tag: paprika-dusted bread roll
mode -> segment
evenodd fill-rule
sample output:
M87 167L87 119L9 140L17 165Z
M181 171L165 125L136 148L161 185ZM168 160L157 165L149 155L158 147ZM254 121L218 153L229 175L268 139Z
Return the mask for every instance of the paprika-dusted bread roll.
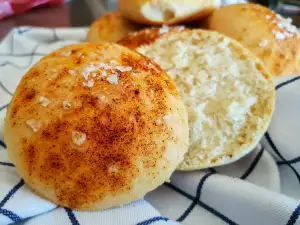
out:
M103 42L110 42L114 43L120 40L126 36L130 33L138 30L142 28L142 26L128 20L124 17L122 16L120 12L110 12L112 13L108 13L94 21L91 25L88 32L87 37L87 41L90 42L96 43Z
M37 194L59 205L80 210L95 210L118 206L140 198L167 180L183 158L188 146L188 129L187 116L183 102L173 82L161 68L149 59L133 51L115 44L101 44L84 43L67 46L48 55L31 68L21 81L10 104L5 121L5 139L10 159L15 164L18 173Z
M179 32L185 29L189 29L182 26L170 26L163 25L163 26L158 28L156 27L144 29L140 31L135 32L120 40L118 43L131 49L135 49L141 46L142 45L150 44L160 37L170 32L171 31L175 32Z
M118 5L119 9L123 15L129 19L138 23L145 24L157 25L164 24L177 24L181 22L185 22L206 17L217 7L221 6L221 0L119 0Z
M219 33L200 29L198 30L186 30L179 32L170 32L145 45L139 42L139 35L135 34L136 42L141 44L135 50L151 58L167 71L176 84L182 96L188 111L190 134L190 146L183 162L179 166L179 170L192 170L222 165L235 161L250 152L258 142L268 127L274 107L275 92L273 84L261 61L248 50L244 48L237 42ZM126 45L126 38L119 43Z
M291 20L284 18L267 8L263 6L255 4L236 4L224 6L219 9L214 11L207 21L206 28L220 32L240 42L245 47L249 49L261 59L271 74L275 76L289 74L296 74L300 72L300 37L297 28L291 24Z

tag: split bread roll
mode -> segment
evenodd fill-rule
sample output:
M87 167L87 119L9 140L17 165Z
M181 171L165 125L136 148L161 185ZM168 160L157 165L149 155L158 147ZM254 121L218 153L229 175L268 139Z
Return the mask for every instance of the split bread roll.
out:
M103 42L110 42L114 43L120 40L132 32L136 31L142 28L142 26L128 20L124 17L122 16L120 12L111 12L113 13L108 13L94 21L90 27L87 36L87 41L90 42L96 43Z
M190 133L190 144L188 152L185 156L184 160L177 169L184 170L193 170L227 164L237 160L251 151L259 141L269 125L274 108L275 92L273 83L260 60L237 42L219 33L200 29L198 30L186 30L179 32L170 31L152 42L145 45L141 44L135 50L151 58L167 71L170 76L175 82L183 98L188 112ZM126 47L128 37L119 42ZM135 34L136 42L139 42L139 35Z
M140 198L169 179L172 173L183 159L188 147L188 122L184 104L173 82L161 68L149 59L133 51L115 44L101 44L84 43L67 46L48 55L31 68L21 81L10 104L5 121L5 139L10 159L15 164L18 173L37 194L59 205L80 210L95 210L118 206Z
M291 19L286 19L275 13L269 9L263 6L255 4L236 4L232 5L224 6L214 11L207 21L206 28L220 32L240 42L245 47L249 49L262 60L266 67L272 75L296 74L300 72L300 36L296 27L291 24Z
M138 23L155 25L164 24L177 24L180 22L184 22L202 18L207 17L213 10L221 5L221 0L157 0L118 0L118 7L122 14L129 19Z

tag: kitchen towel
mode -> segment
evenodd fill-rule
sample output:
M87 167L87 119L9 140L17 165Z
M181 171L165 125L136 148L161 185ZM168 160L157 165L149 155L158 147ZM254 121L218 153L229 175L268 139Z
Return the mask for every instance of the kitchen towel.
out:
M60 47L76 42L81 42L85 40L87 28L52 29L29 27L19 27L11 31L0 43L0 224L8 224L13 223L31 225L35 224L52 225L94 225L98 224L111 225L115 224L122 225L137 225L181 224L192 225L196 224L205 225L300 225L300 155L300 76L293 75L276 79L276 108L270 127L260 143L253 152L233 164L204 170L189 172L176 172L172 175L170 183L166 183L148 194L144 198L121 207L94 212L81 212L57 206L41 198L33 193L16 173L14 166L7 157L6 148L3 138L3 123L7 106L19 82L28 69L43 56Z

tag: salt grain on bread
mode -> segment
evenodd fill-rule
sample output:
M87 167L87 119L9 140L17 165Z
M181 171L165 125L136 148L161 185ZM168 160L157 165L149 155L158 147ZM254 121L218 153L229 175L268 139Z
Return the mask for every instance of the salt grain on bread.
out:
M126 46L128 38L131 43L139 43L135 50L151 58L167 71L170 76L175 82L183 98L188 112L190 132L190 146L183 162L179 166L179 170L191 170L223 165L237 160L251 151L265 132L270 121L274 106L275 93L273 84L268 74L264 68L260 60L237 42L223 35L216 32L201 30L186 30L179 32L171 32L144 44L140 42L138 33L119 42ZM142 37L144 31L140 31Z
M139 30L142 26L128 20L123 16L122 17L121 13L116 11L117 12L114 12L108 13L103 16L99 18L91 24L87 36L87 41L90 42L96 43L103 42L110 42L114 43L120 40L126 36L130 33Z
M121 13L127 18L138 23L145 24L155 25L168 24L177 24L181 22L185 22L197 19L203 18L209 15L213 10L221 5L221 0L184 0L186 1L178 0L118 0L118 7Z
M101 44L84 43L67 46L48 55L31 68L21 81L9 106L5 121L5 139L10 160L16 167L19 174L34 192L58 205L80 210L95 210L118 206L140 198L167 180L182 160L188 148L188 127L187 114L182 100L173 82L159 66L149 59L133 51L115 44ZM46 107L40 104L40 98L44 101L46 97L50 102ZM93 86L82 84L92 79L94 82ZM70 70L74 71L75 76L69 73ZM167 115L169 120L163 120ZM158 119L161 123L157 124Z
M275 76L289 74L296 74L300 72L300 36L296 27L291 24L291 20L284 18L267 8L263 6L255 4L236 4L232 5L224 6L214 11L212 15L207 19L206 28L217 31L237 40L243 45L249 49L261 59L271 74Z

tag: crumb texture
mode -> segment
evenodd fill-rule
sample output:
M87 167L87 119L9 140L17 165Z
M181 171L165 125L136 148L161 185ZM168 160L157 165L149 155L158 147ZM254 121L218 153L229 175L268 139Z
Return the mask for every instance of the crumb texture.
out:
M178 168L182 169L193 169L202 168L225 164L238 158L252 150L253 144L257 143L264 132L272 114L274 106L274 87L259 60L236 42L215 32L199 30L192 31L187 30L180 32L172 32L157 39L151 44L140 45L137 51L151 58L167 71L170 76L175 82L182 96L188 112L190 133L190 146L184 161Z

